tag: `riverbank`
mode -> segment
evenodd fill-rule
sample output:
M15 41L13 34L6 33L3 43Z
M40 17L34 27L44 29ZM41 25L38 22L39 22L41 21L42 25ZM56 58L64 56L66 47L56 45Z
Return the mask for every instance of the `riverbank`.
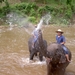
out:
M8 6L4 6L0 7L0 17L3 18L5 17L6 19L6 15L11 12L13 12L23 16L27 15L29 17L29 21L31 21L31 22L36 24L37 23L39 22L40 18L50 12L51 17L50 24L59 24L70 25L75 23L74 19L75 20L74 16L75 12L74 8L75 10L74 2L71 9L71 6L68 4L67 6L65 2L62 2L62 5L60 2L59 4L55 2L51 2L47 3L43 4L45 3L41 3L37 2L38 3L34 2L29 3L31 2L23 2L25 1L21 2L20 0L20 3L16 3L12 4L14 3L12 2L9 3L8 1L9 6L7 7Z

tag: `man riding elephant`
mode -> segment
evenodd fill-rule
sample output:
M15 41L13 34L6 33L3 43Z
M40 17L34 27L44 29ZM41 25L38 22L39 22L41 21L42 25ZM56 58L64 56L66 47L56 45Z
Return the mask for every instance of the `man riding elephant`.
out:
M47 61L47 75L64 75L65 73L66 68L69 64L71 60L71 56L72 56L70 51L65 45L65 41L66 43L65 38L63 34L64 32L60 29L59 29L55 32L57 33L56 38L56 40L57 42L49 44L47 47L47 53L46 57ZM42 51L43 53L43 50Z
M44 47L45 51L47 47L47 43L45 39L44 41L43 38L41 44L40 41L41 38L40 33L42 35L41 29L36 26L35 25L35 30L33 30L32 35L29 39L28 41L28 45L30 54L30 60L33 60L34 55L37 56L37 51L39 56L40 61L44 60L43 59L43 55L41 51L42 48L41 47ZM42 45L43 43L43 46Z
M34 45L38 38L38 33L37 26L35 24L35 28L32 33L33 38L34 38L32 42L32 48L34 48Z
M56 39L57 43L62 45L63 50L64 50L67 61L70 62L68 54L68 51L65 45L64 45L66 41L65 42L65 37L61 34L65 33L60 29L59 28L56 32L57 34Z

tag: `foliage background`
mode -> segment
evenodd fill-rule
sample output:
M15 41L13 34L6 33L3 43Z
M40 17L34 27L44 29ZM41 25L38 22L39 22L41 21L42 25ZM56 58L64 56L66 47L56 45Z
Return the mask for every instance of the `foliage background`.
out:
M75 11L75 0L0 0L0 18L4 18L8 13L13 12L17 12L18 14L25 15L29 16L29 20L34 23L37 23L40 19L40 18L49 12L50 12L50 13L52 17L51 21L50 22L50 23L55 24L66 24L64 25L74 24L75 22L74 23Z

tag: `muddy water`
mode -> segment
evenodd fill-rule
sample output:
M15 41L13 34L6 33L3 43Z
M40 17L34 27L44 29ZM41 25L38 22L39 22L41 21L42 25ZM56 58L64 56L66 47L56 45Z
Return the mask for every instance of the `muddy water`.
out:
M20 28L16 27L10 30L9 27L3 28L5 27L1 27L0 30L0 75L46 75L47 73L46 67L46 63L45 60L42 62L39 61L37 56L36 58L35 56L34 60L35 60L34 62L30 62L29 59L28 43L27 42L30 36L25 30L24 28ZM60 27L56 26L58 27L54 26L45 26L43 29L43 35L44 39L46 39L48 43L48 44L52 42L55 42L55 35L56 35L55 31L59 28L60 28L65 32L64 34L66 37L66 46L71 50L72 54L72 61L67 68L66 71L65 75L75 75L75 29L74 25L73 27Z

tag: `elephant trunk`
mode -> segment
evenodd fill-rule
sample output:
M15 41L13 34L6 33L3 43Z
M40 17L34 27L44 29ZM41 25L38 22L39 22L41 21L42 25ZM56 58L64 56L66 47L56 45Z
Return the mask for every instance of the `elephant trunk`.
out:
M40 33L39 38L40 50L41 54L46 57L47 55L47 44L46 40L43 40L42 33Z

